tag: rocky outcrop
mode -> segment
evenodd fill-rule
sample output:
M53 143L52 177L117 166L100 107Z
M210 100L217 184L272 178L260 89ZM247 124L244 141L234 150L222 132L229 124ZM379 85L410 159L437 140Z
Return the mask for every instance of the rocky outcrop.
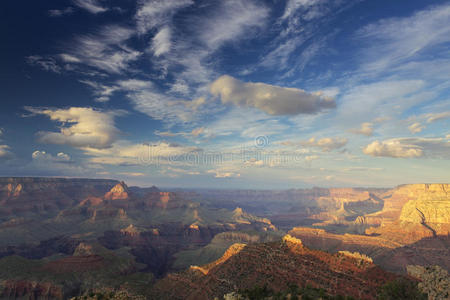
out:
M122 181L114 186L109 192L105 194L104 198L107 200L125 200L129 198L129 191L127 185Z
M191 265L190 270L196 270L200 271L203 275L207 275L210 270L215 267L221 264L222 264L229 259L234 255L238 254L240 251L246 247L246 244L238 243L236 243L232 245L227 249L222 257L215 261L202 267L196 266L192 266Z

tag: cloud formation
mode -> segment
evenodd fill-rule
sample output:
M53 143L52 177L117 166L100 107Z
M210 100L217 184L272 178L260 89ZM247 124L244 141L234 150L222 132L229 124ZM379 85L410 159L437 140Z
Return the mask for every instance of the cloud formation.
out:
M52 144L68 145L79 148L89 148L102 149L111 147L112 143L116 141L120 132L115 126L114 122L114 118L119 115L123 115L125 112L117 111L104 112L88 107L73 107L66 109L34 108L27 106L27 110L34 114L46 115L53 121L59 122L61 125L60 132L54 132L42 131L37 133L38 139L41 143Z
M82 63L109 73L118 74L128 70L130 63L138 59L142 53L133 49L126 45L126 41L132 37L135 33L133 29L117 25L104 26L97 34L89 34L80 36L75 39L74 44L67 52L60 55L63 60L68 63Z
M124 141L119 141L110 148L106 149L85 149L91 163L110 165L147 165L151 164L156 165L169 163L174 165L177 161L184 162L183 156L189 154L196 153L201 150L196 147L185 146L164 142L135 144Z
M166 26L162 28L161 28L158 33L154 36L152 42L151 49L155 56L160 56L170 51L171 45L171 31L170 27Z
M414 122L416 123L411 124L408 128L410 132L414 134L417 133L421 132L425 127L426 126L424 126L420 123L418 122Z
M349 141L345 138L325 138L317 139L313 137L306 141L302 141L300 144L303 146L308 147L313 147L323 149L321 150L327 152L344 147L347 143Z
M366 155L382 157L403 158L418 158L422 157L439 158L450 158L450 140L445 138L395 138L383 141L375 141L363 148L363 151Z
M367 122L363 122L365 123L362 123L360 128L358 129L354 129L350 131L354 133L356 134L359 134L367 136L372 136L373 134L373 123Z
M71 162L71 158L69 155L62 152L57 153L56 157L51 154L44 151L41 151L37 150L32 153L32 160L46 163L50 162L63 163Z
M450 118L450 111L446 111L446 112L435 113L427 114L427 123L430 123L435 122L441 120Z
M93 14L96 14L105 12L109 9L104 7L99 3L99 1L97 0L73 0L74 4L83 9Z
M0 158L8 157L12 155L12 153L10 151L10 147L7 145L0 145Z
M288 88L262 83L246 83L227 75L223 75L211 84L210 91L213 95L221 98L222 104L230 103L242 107L250 107L259 109L271 115L287 115L310 114L317 113L324 109L335 108L336 106L334 99L322 96L321 93L309 93L303 90L295 88Z
M191 0L144 0L140 1L140 5L136 13L135 17L137 25L137 29L139 34L143 34L152 29L166 24L170 22L174 14L180 9L184 8L193 4L194 2Z

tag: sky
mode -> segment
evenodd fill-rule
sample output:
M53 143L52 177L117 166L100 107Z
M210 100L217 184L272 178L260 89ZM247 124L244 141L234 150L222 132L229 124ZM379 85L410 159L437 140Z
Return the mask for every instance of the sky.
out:
M0 7L0 176L41 176L111 178L123 180L132 185L192 188L280 189L319 186L330 187L357 186L391 187L399 184L450 182L450 1L266 0L71 0L27 1L2 1Z

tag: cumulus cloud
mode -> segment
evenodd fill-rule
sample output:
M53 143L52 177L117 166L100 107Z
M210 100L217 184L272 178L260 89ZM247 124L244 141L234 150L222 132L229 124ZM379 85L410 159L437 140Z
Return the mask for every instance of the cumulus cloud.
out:
M300 144L303 146L308 147L313 147L323 149L321 150L327 152L344 147L347 143L349 141L345 138L325 138L317 139L313 137L306 141L302 141Z
M284 115L313 114L327 108L335 108L336 104L334 100L330 98L322 96L321 93L309 93L303 90L295 88L287 88L261 83L246 83L224 74L211 84L210 91L214 96L220 96L222 103L230 103L242 107L250 107L257 108L271 115Z
M73 0L74 4L83 9L84 9L89 12L95 14L106 12L109 9L104 7L103 7L98 0Z
M0 158L8 157L12 155L12 153L10 151L10 147L7 145L0 145Z
M40 142L50 144L63 144L81 148L89 148L102 149L111 147L112 143L116 141L120 132L115 126L114 118L125 113L121 111L113 111L105 112L87 107L73 107L66 109L34 108L27 106L27 110L34 114L44 115L48 116L51 120L61 123L60 132L56 132L40 131L37 135Z
M368 136L372 136L373 134L373 123L367 122L363 122L365 123L362 123L360 128L358 129L354 129L350 131L354 133L356 134L359 134Z
M450 140L443 138L395 138L383 141L375 141L363 148L363 151L366 155L383 157L404 158L436 157L439 158L448 158L450 153Z
M425 127L426 126L424 126L420 123L418 122L414 122L416 123L411 124L408 128L410 132L414 134L417 133L421 132Z
M34 161L45 162L43 163L52 162L64 163L71 162L71 158L69 155L62 152L57 153L56 157L51 154L44 151L41 151L37 150L32 153L32 158Z

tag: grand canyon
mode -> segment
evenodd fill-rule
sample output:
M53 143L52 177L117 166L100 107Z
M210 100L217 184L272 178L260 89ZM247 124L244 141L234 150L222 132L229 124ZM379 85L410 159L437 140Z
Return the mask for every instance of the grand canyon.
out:
M390 189L338 188L322 188L266 191L258 190L161 190L156 187L138 188L116 180L47 178L0 178L0 296L7 299L63 299L97 294L126 293L127 297L140 297L152 299L209 299L238 296L242 291L265 287L274 293L287 292L293 286L320 290L330 296L340 295L366 299L376 299L381 287L397 280L407 280L416 285L429 270L420 268L438 267L443 276L447 283L426 285L434 293L448 298L448 272L450 268L450 184L423 184L403 185Z
M450 299L450 0L162 0L4 0L0 2L0 300L438 300Z

